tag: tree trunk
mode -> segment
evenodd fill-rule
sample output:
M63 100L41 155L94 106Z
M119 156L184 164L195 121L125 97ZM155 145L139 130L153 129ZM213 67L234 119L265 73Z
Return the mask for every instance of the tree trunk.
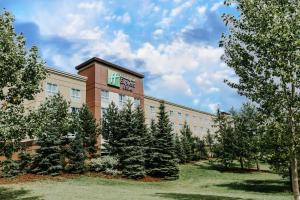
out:
M260 171L260 167L258 159L256 159L256 163L257 171Z
M295 153L293 153L291 165L292 176L292 180L293 192L294 200L300 200L299 188L298 177L298 163L297 158Z
M244 166L243 159L244 158L240 157L240 165L241 169L244 169Z
M293 192L292 179L292 173L290 165L289 167L289 182L290 188L290 192Z

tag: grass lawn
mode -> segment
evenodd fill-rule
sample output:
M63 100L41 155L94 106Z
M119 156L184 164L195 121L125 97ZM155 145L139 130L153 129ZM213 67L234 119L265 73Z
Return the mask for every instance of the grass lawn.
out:
M61 181L46 180L33 182L22 183L14 185L6 185L0 186L0 200L36 200L40 199L51 200L141 200L230 200L255 199L276 200L292 199L292 195L288 192L288 185L286 181L282 180L280 176L271 173L257 172L247 173L225 172L221 172L217 170L206 161L195 164L185 165L181 166L181 175L179 180L167 182L153 182L149 183L120 179L107 179L95 177L82 176Z

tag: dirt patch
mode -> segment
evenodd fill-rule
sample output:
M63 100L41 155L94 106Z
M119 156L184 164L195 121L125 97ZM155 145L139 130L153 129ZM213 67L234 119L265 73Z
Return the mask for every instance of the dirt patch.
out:
M78 174L62 173L58 176L39 175L33 174L25 174L17 176L13 178L0 178L0 185L11 184L15 184L27 182L31 182L44 180L48 180L63 181L67 179L70 179L75 178L80 176L97 177L108 179L117 179L130 180L125 177L120 176L122 175L116 176L114 176L103 173L93 172L89 172L85 174ZM158 178L147 176L142 179L137 180L135 181L146 182L158 182L163 181L159 178Z

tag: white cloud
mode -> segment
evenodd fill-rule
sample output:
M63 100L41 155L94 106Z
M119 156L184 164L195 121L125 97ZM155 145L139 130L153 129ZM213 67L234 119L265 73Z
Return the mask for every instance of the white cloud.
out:
M219 104L217 103L212 103L208 104L208 106L213 113L215 113L219 107Z
M115 19L118 19L116 20L125 24L127 24L131 22L131 18L128 12L125 13L121 16L119 16Z
M163 30L162 29L158 29L153 32L153 36L159 36L163 34Z
M194 105L198 105L200 103L199 99L193 99L193 103Z
M97 11L97 12L105 10L104 9L104 7L101 1L92 1L90 2L82 2L78 4L78 8L83 9L88 9L94 12Z
M207 10L206 6L201 6L197 8L198 13L201 15L205 14L206 10Z
M214 3L210 9L211 12L213 12L217 10L224 5L224 2L223 1L219 1L221 2Z

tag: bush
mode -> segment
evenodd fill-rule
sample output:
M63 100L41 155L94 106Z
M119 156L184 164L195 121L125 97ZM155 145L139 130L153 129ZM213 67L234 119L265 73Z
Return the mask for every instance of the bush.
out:
M108 167L105 171L105 175L106 174L114 176L117 176L122 174L122 172L118 170L114 169L110 169Z
M109 173L109 170L116 170L118 165L119 165L119 160L117 158L110 156L105 156L101 158L92 159L90 165L90 169L91 171L102 172L100 171L106 172L108 170Z
M24 172L25 173L29 171L30 169L30 165L32 161L32 159L30 155L30 154L25 151L23 151L19 153L18 156L20 158L19 163L19 168L20 172Z
M1 177L13 177L19 174L20 173L19 169L19 165L17 161L11 160L6 160L1 162Z

